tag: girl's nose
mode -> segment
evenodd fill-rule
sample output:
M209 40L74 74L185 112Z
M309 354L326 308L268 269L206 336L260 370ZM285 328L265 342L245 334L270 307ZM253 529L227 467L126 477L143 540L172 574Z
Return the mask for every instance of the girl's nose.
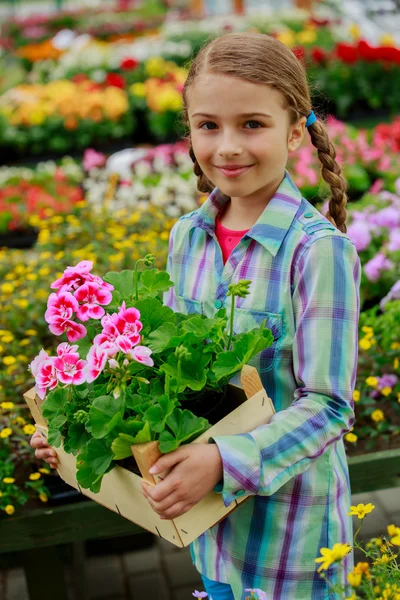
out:
M229 135L222 136L218 150L218 155L222 157L238 156L242 153L242 149L240 144L238 140L233 136Z

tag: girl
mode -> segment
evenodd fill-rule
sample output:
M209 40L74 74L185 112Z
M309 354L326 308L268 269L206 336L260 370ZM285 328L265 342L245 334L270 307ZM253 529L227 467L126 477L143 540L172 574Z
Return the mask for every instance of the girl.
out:
M248 587L262 589L269 600L317 600L338 598L316 571L320 548L352 541L352 519L346 516L351 503L349 477L342 436L354 425L353 394L357 365L360 264L356 249L346 234L346 185L325 128L312 112L304 68L291 51L271 36L253 33L234 33L215 39L202 49L192 64L184 89L184 118L190 129L190 151L200 191L211 193L201 208L179 219L171 231L168 266L174 285L164 299L174 310L212 315L224 305L229 310L228 285L243 279L251 279L250 295L236 300L235 332L250 330L265 319L274 336L274 344L253 361L277 412L269 423L247 434L216 437L206 445L186 446L160 458L152 472L171 471L155 488L143 484L143 492L160 517L172 519L186 512L212 489L222 494L226 507L244 494L250 498L191 545L192 560L203 577L206 590L215 600L242 600ZM322 164L322 176L332 189L326 219L302 196L285 169L289 153L300 146L306 127ZM348 554L340 567L336 562L326 571L330 583L346 583L346 574L352 567L352 557Z

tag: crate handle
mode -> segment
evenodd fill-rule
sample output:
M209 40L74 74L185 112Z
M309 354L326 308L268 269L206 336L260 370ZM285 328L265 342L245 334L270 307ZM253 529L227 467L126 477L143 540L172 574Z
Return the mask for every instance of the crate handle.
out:
M242 369L240 378L241 384L245 393L247 398L250 398L258 392L263 391L264 389L263 385L258 372L256 368L249 365L245 365Z
M155 464L162 455L159 449L158 441L149 442L140 444L135 444L131 446L131 450L143 478L147 482L153 485L156 483L154 476L149 473L149 469Z

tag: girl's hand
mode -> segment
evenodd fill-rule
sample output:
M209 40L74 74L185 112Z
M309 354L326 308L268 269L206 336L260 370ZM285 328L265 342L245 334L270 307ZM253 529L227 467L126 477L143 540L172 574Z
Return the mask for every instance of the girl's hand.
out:
M154 487L142 481L142 492L149 502L155 512L163 519L175 519L188 511L213 489L223 476L222 458L216 444L208 444L203 443L183 446L172 452L161 457L154 466L158 468L159 474L167 469L172 468L162 481Z
M46 440L39 431L35 431L30 441L31 447L35 449L35 457L40 460L45 460L51 467L56 468L58 464L58 460L56 452L48 445Z

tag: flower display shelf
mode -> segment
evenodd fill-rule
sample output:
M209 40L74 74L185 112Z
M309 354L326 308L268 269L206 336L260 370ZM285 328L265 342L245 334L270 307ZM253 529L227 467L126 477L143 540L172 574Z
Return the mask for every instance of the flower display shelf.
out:
M348 457L351 487L352 494L374 491L387 488L400 487L400 448L393 449L374 452L369 452L363 455Z
M118 466L104 476L100 491L96 494L79 486L76 477L76 458L64 451L62 446L56 449L59 459L58 473L64 481L98 503L146 529L180 547L185 547L204 532L224 518L249 496L242 496L225 508L222 495L212 491L184 515L172 520L163 520L154 512L141 492L141 478L154 485L163 477L149 475L149 470L161 455L158 449L158 441L132 446L132 453L140 470L142 477ZM254 367L246 366L241 371L241 387L228 383L228 393L235 409L191 443L208 443L209 438L219 435L230 435L249 432L257 427L269 422L275 411L271 400L264 389L257 371ZM24 396L39 430L46 436L48 426L40 411L41 401L32 388Z

